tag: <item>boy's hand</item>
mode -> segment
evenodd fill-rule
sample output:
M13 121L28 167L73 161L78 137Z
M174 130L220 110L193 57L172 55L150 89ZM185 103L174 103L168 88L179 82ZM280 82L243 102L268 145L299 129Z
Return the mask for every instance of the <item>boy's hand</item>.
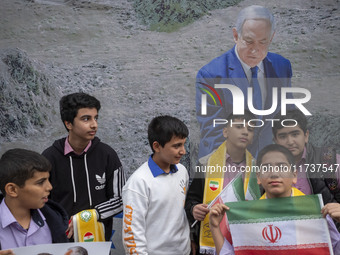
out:
M229 206L228 208L225 204L217 204L213 206L210 211L209 222L210 228L219 228L219 225L226 211L229 210Z
M340 222L340 204L338 203L328 203L322 208L321 212L325 218L327 214L329 214L331 218L332 218L338 222Z
M15 255L12 250L0 250L0 255Z
M68 227L66 231L66 234L69 239L73 236L74 232L73 225L73 216L70 217L72 218L70 218Z
M209 212L208 205L206 204L198 204L194 206L192 212L194 219L199 221L203 221L205 217Z

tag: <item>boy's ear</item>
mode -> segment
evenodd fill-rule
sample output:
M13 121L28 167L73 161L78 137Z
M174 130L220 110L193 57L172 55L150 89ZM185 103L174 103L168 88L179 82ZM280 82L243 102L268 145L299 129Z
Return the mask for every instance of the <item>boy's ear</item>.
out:
M261 179L259 177L259 173L256 173L257 180L257 184L261 185Z
M161 145L158 143L160 142L154 141L152 145L153 150L158 153L160 150Z
M8 183L5 185L5 189L6 195L7 195L14 198L18 196L18 186L14 183L10 183L12 182Z
M309 136L309 130L307 130L305 134L305 144L309 143L308 142Z
M223 134L224 138L226 138L227 140L228 136L228 128L226 127L224 128L223 129Z
M272 139L275 144L277 144L276 134L273 134L273 139Z
M295 184L297 183L297 172L295 171L294 170L293 175L292 183Z
M67 121L64 121L64 123L65 125L68 130L72 129L72 125L73 126L71 122Z

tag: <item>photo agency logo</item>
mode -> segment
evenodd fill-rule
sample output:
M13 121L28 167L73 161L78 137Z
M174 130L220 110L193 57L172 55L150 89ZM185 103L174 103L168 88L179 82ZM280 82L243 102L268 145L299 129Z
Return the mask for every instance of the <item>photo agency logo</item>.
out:
M241 89L234 85L228 84L215 84L214 87L201 82L199 83L205 87L199 89L203 92L201 95L201 115L207 115L207 95L211 98L215 106L219 105L223 107L222 101L220 96L215 89L228 89L231 93L233 100L232 108L234 115L244 115L245 107L244 105L245 99L244 95ZM280 94L281 100L280 104L281 108L281 115L286 115L287 109L287 105L293 105L307 116L313 115L307 110L303 104L307 103L311 99L311 95L310 91L304 88L288 87L280 88ZM247 91L248 94L247 101L248 110L256 116L267 116L275 112L279 104L278 99L279 94L277 89L279 88L273 87L272 92L272 104L269 109L259 110L254 107L253 96L253 88L249 87ZM271 122L271 126L273 127L275 121L279 121L279 119L266 119L262 117L258 119L251 119L246 123L251 127L262 127L265 122ZM292 119L285 119L280 122L283 127L293 127L297 126L296 120ZM226 125L229 121L226 119L213 119L213 127L220 125ZM303 96L297 98L291 98L287 95L297 93ZM230 124L245 124L245 121L241 123L237 122L232 123L232 119ZM286 124L287 121L291 124Z

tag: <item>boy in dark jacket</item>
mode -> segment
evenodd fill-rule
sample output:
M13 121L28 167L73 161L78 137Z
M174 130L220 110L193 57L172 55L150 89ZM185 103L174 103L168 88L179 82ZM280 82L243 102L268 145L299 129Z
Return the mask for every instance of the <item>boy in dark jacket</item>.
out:
M307 117L298 109L288 110L286 115L277 114L274 119L276 120L272 128L274 142L285 147L292 152L294 157L297 171L297 182L294 186L305 194L322 194L323 200L325 204L332 202L340 202L340 190L339 171L340 155L337 155L334 148L328 147L319 148L313 145L309 141L309 131L307 127Z
M48 160L38 153L32 151L21 149L12 149L4 153L0 160L0 189L2 193L0 196L0 248L0 254L12 254L9 249L24 246L43 244L68 242L65 232L68 225L68 217L65 211L56 203L48 199L52 186L49 181L49 174L51 166Z
M74 93L62 97L60 101L60 108L61 118L68 132L68 137L55 141L53 145L45 150L42 154L49 159L52 165L50 180L54 188L51 194L51 198L55 201L60 203L71 217L81 211L87 209L96 209L98 220L103 222L105 226L105 239L109 242L112 231L112 217L122 211L122 205L121 190L125 182L124 174L121 163L115 151L109 146L101 141L96 137L98 113L100 109L100 103L96 98L84 93ZM68 229L69 233L67 237L71 238L73 234L72 220Z

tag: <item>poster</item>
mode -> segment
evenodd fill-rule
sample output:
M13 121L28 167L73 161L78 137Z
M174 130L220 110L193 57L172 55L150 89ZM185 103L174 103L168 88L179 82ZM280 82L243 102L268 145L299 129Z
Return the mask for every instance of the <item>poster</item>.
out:
M84 1L68 0L1 0L0 5L0 107L0 154L11 148L26 148L41 152L57 139L68 135L59 117L58 99L64 94L81 91L92 94L100 100L102 105L97 136L116 150L128 176L146 160L151 152L147 139L147 125L153 117L162 114L170 114L184 121L189 126L190 134L189 158L186 165L193 176L199 141L199 130L195 110L195 76L200 68L214 58L233 47L232 29L237 13L244 7L255 3L250 0L241 1L234 6L212 10L197 20L171 32L152 31L140 21L131 1L90 0ZM293 73L292 86L306 88L311 92L311 98L305 107L312 113L314 134L310 139L318 145L323 143L332 144L339 148L340 142L339 131L339 56L339 9L337 0L314 1L310 0L296 1L260 0L255 2L272 10L277 20L277 29L269 50L283 56L291 61Z
M111 243L109 242L91 242L93 243L85 242L82 243L69 243L55 244L37 245L33 246L23 247L12 249L15 254L16 255L70 255L74 254L72 252L76 254L88 255L105 254L109 255L110 251Z

